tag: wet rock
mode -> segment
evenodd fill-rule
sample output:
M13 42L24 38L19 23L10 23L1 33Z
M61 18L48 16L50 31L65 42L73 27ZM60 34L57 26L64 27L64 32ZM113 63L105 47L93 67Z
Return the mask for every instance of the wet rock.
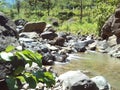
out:
M4 35L5 36L10 36L18 38L18 34L16 30L16 26L12 20L7 17L1 12L0 13L0 34Z
M113 57L120 58L120 45L118 43L118 45L111 47L108 53L110 55Z
M96 50L97 42L95 42L93 43L88 45L87 49L90 50L94 50L92 51Z
M46 23L44 22L37 22L35 23L30 22L26 23L26 24L24 28L23 32L33 32L42 33L44 30L46 26Z
M52 40L59 35L56 35L58 34L48 31L41 33L41 35L40 36L44 39Z
M66 62L67 60L67 56L64 52L64 54L55 53L57 54L53 54L54 58L55 61L60 62Z
M98 51L103 53L107 53L107 49L109 46L109 45L106 40L102 40L104 41L99 41L97 42L97 46L96 47Z
M54 63L54 58L52 54L48 52L43 54L42 63L44 65L53 65Z
M59 80L63 83L61 84L62 86L62 90L99 90L94 82L91 81L88 76L87 76L80 71L69 71L63 74L58 77L58 81Z
M73 46L78 52L85 52L86 50L87 43L85 42L79 41L81 42L75 42Z
M107 81L103 76L98 76L91 78L92 81L96 83L96 84L99 89L100 90L111 90L111 86L110 85Z

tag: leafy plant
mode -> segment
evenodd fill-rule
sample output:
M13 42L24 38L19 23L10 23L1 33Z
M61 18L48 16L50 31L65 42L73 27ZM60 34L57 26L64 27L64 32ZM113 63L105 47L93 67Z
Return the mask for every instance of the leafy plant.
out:
M28 83L30 88L35 88L37 84L37 83L42 82L40 83L45 83L48 87L52 87L55 83L55 78L54 78L52 73L50 72L43 72L42 67L42 58L41 60L42 56L39 53L28 50L19 51L15 51L15 47L11 46L8 46L4 52L3 50L0 54L0 62L8 63L12 65L11 69L9 70L11 70L9 74L6 74L5 78L4 78L6 82L9 89L10 90L17 90L21 88L24 83ZM25 65L28 64L29 64L30 68L32 66L33 62L37 64L39 67L39 69L33 72L29 72L25 70Z

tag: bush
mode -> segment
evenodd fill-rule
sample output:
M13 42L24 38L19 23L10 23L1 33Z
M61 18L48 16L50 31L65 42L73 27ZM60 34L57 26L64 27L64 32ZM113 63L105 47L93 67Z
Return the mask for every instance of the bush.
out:
M16 48L12 46L8 46L4 52L3 50L0 54L0 63L10 64L11 68L10 69L10 73L8 73L4 76L1 78L4 78L6 83L7 83L7 85L9 89L10 90L16 90L21 89L21 87L24 83L28 83L30 88L35 88L37 84L37 83L41 82L46 84L48 87L52 87L55 83L55 78L54 78L52 73L45 71L47 72L43 72L42 67L42 59L41 61L42 56L38 53L37 52L33 52L29 50L18 51L14 51L15 49ZM33 62L37 64L39 67L39 69L35 71L31 72L25 71L25 65L28 64L29 64L30 68L32 66Z

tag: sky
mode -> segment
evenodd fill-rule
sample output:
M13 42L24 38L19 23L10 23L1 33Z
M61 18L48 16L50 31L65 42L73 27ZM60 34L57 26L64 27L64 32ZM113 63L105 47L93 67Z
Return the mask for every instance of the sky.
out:
M13 4L15 3L15 0L4 0L8 3Z

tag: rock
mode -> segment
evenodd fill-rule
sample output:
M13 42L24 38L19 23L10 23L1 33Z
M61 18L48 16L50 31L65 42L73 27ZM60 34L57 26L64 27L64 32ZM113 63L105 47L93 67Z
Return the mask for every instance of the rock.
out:
M50 21L48 22L52 22L50 23L54 26L59 26L59 24L58 19L52 17L52 18L47 19Z
M67 58L66 60L67 56L64 52L64 54L60 54L56 53L58 54L53 54L54 58L54 61L61 62L66 62L67 60Z
M116 39L118 38L114 35L113 35L109 37L107 41L110 47L117 45Z
M16 30L19 34L20 33L24 30L24 26L20 26L22 25L18 26L17 25Z
M24 25L28 22L24 19L18 19L14 21L17 27L18 26L26 26Z
M106 21L101 30L101 35L103 39L108 39L108 37L112 36L110 35L114 35L118 38L116 40L118 45L120 42L120 28L119 30L120 26L120 15L119 17L120 13L120 7L116 7L118 8L116 9L114 14L110 16L110 18Z
M119 44L117 45L116 45L110 48L109 52L107 53L110 55L117 58L120 58L120 44Z
M84 74L80 71L69 71L63 74L58 77L58 80L62 82L62 90L99 90L94 82L91 81L89 77Z
M31 39L35 39L39 38L39 37L38 33L34 32L23 32L19 34L19 37L30 38Z
M95 42L93 43L88 45L87 49L90 50L96 50L96 47L97 43Z
M0 90L9 90L9 89L5 80L1 81L0 82Z
M11 45L16 47L20 45L20 43L18 41L15 37L6 36L0 35L0 51L1 51L5 50L7 46Z
M89 40L85 40L83 41L79 41L74 43L73 46L78 52L85 52L86 50L86 46L87 46L95 41Z
M40 36L44 39L52 40L59 35L56 35L58 34L48 31L41 33L41 35Z
M52 54L48 52L43 54L42 63L44 65L53 65L54 63L54 58Z
M117 8L115 12L115 16L116 18L120 18L120 8Z
M47 24L45 29L43 30L45 31L49 31L55 33L56 31L51 24Z
M42 33L44 30L46 26L46 23L44 22L37 22L35 23L30 22L26 23L26 24L23 31L26 32L33 32Z
M101 30L101 37L104 39L108 39L108 36L109 38L112 34L112 24L114 19L114 15L111 15L107 21L106 21Z
M102 40L104 41L98 41L97 44L96 48L99 52L106 53L107 53L107 50L106 50L109 46L109 45L106 40Z
M110 85L107 81L103 76L98 76L91 78L92 81L96 83L96 84L99 89L100 90L111 90L111 86Z
M55 43L53 44L60 46L64 46L65 40L63 37L56 37L55 39Z
M16 26L12 20L7 17L1 12L0 13L0 34L4 35L5 36L10 36L18 38L18 34L16 30Z

